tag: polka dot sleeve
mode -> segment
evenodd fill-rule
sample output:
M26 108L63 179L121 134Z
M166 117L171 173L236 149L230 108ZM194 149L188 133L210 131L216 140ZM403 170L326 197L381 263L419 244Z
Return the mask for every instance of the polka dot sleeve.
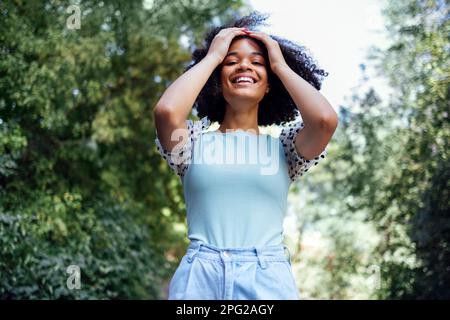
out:
M298 154L296 148L295 143L295 139L298 133L302 130L304 126L303 122L300 121L290 125L282 128L280 135L280 139L283 146L284 152L288 166L289 174L291 181L295 181L301 176L309 170L313 165L317 165L325 156L327 153L327 147L317 156L314 159L308 160Z
M159 153L164 159L168 164L171 169L181 178L183 177L189 166L192 161L193 147L196 140L201 133L203 129L207 128L210 124L210 122L206 116L201 119L194 122L190 119L186 119L186 123L189 133L189 138L187 142L180 148L172 150L171 152L163 148L158 137L156 132L156 137L155 141L157 149Z

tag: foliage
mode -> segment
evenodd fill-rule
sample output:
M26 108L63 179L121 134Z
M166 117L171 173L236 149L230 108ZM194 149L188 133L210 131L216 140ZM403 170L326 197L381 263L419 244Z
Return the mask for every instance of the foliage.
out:
M241 1L78 1L81 11L81 29L72 31L66 27L68 1L0 1L0 299L76 299L163 298L165 286L186 247L185 209L180 182L156 151L152 107L165 89L188 65L191 53L200 44L204 31L243 14ZM370 77L362 64L363 80L347 106L339 106L340 122L329 153L331 161L324 163L324 169L304 179L292 204L296 206L302 245L294 256L295 265L300 268L297 278L303 298L349 299L353 298L422 299L450 297L450 218L447 213L449 201L449 38L448 3L440 0L388 1L384 11L391 42L387 49L373 47L369 58L379 74ZM68 290L66 269L70 264L81 267L81 290ZM381 287L374 287L373 268L379 268ZM387 79L389 93L373 82L378 78ZM316 251L308 249L308 243L321 244Z
M144 1L80 1L81 21L80 29L70 30L65 23L72 13L66 11L71 2L54 0L50 1L9 1L0 3L0 276L0 299L67 298L82 299L139 298L163 298L165 293L163 289L184 247L185 230L176 228L184 219L185 210L180 182L171 173L158 154L154 145L153 106L165 88L189 62L190 52L198 36L217 15L226 18L236 12L242 4L238 1ZM67 290L67 266L75 264L81 267L81 290ZM181 41L188 36L193 40L192 44Z
M387 48L372 48L369 57L377 73L374 77L367 75L366 65L361 65L364 77L348 105L340 108L340 122L336 136L336 150L332 157L337 160L328 166L332 186L322 183L329 180L321 177L317 198L328 208L305 220L317 226L331 243L331 252L336 256L337 266L329 271L320 264L322 291L313 291L312 297L329 297L335 291L334 298L348 297L347 290L349 282L342 282L350 273L358 274L358 266L378 266L380 273L380 287L368 293L373 297L387 299L450 299L450 218L448 214L449 200L449 145L450 131L448 118L449 84L449 38L450 24L448 19L449 3L442 1L405 0L388 2L383 12L391 43ZM370 256L368 261L354 259L357 252L355 245L361 241L372 241L373 236L358 236L356 232L348 241L342 242L352 225L358 221L366 223L360 226L376 231L376 247L367 246L366 251ZM376 77L386 79L389 89L375 84ZM319 227L327 220L333 221L327 228ZM336 279L327 284L326 277ZM337 211L334 218L329 213Z

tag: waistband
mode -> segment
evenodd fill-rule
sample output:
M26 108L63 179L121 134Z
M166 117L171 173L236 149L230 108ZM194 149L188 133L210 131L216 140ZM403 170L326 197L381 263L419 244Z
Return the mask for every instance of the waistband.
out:
M186 253L188 263L191 263L195 256L216 261L221 261L224 263L234 261L247 262L258 261L262 269L268 268L267 267L266 261L283 262L287 262L291 265L291 256L288 247L283 244L268 246L259 246L240 248L219 248L199 240L191 240Z

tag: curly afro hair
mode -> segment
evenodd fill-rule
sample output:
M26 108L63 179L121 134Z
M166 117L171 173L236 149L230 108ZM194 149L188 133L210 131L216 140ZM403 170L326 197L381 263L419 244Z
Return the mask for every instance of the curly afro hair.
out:
M267 49L262 41L246 35L235 36L233 40L243 38L250 38L258 43L263 50L264 55L267 62L267 68L270 90L259 103L258 112L258 125L265 126L276 124L281 125L295 120L299 112L293 100L281 81L272 71L269 62ZM328 73L320 69L305 47L288 40L276 36L270 35L271 38L277 41L286 62L291 69L318 90L320 90L323 79ZM197 116L201 118L207 116L209 120L221 123L225 117L226 102L223 96L220 77L222 65L221 63L213 72L200 92L195 102L194 107L197 112ZM256 30L255 27L261 24L268 25L262 22L267 19L269 15L264 15L254 11L248 15L237 19L215 28L207 32L204 41L204 46L196 49L192 54L192 58L193 62L184 70L187 71L198 63L205 57L214 38L222 29L227 28L236 27L240 28L245 27L251 30Z

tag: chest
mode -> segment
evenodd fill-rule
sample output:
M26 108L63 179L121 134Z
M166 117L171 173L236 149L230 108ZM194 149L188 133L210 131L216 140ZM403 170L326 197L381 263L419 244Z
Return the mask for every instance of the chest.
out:
M265 192L271 192L275 189L283 192L289 187L290 181L286 162L280 141L268 135L254 135L242 132L238 132L231 134L204 134L195 142L192 161L185 177L185 182L190 190L202 191L222 188L239 190L260 189Z

